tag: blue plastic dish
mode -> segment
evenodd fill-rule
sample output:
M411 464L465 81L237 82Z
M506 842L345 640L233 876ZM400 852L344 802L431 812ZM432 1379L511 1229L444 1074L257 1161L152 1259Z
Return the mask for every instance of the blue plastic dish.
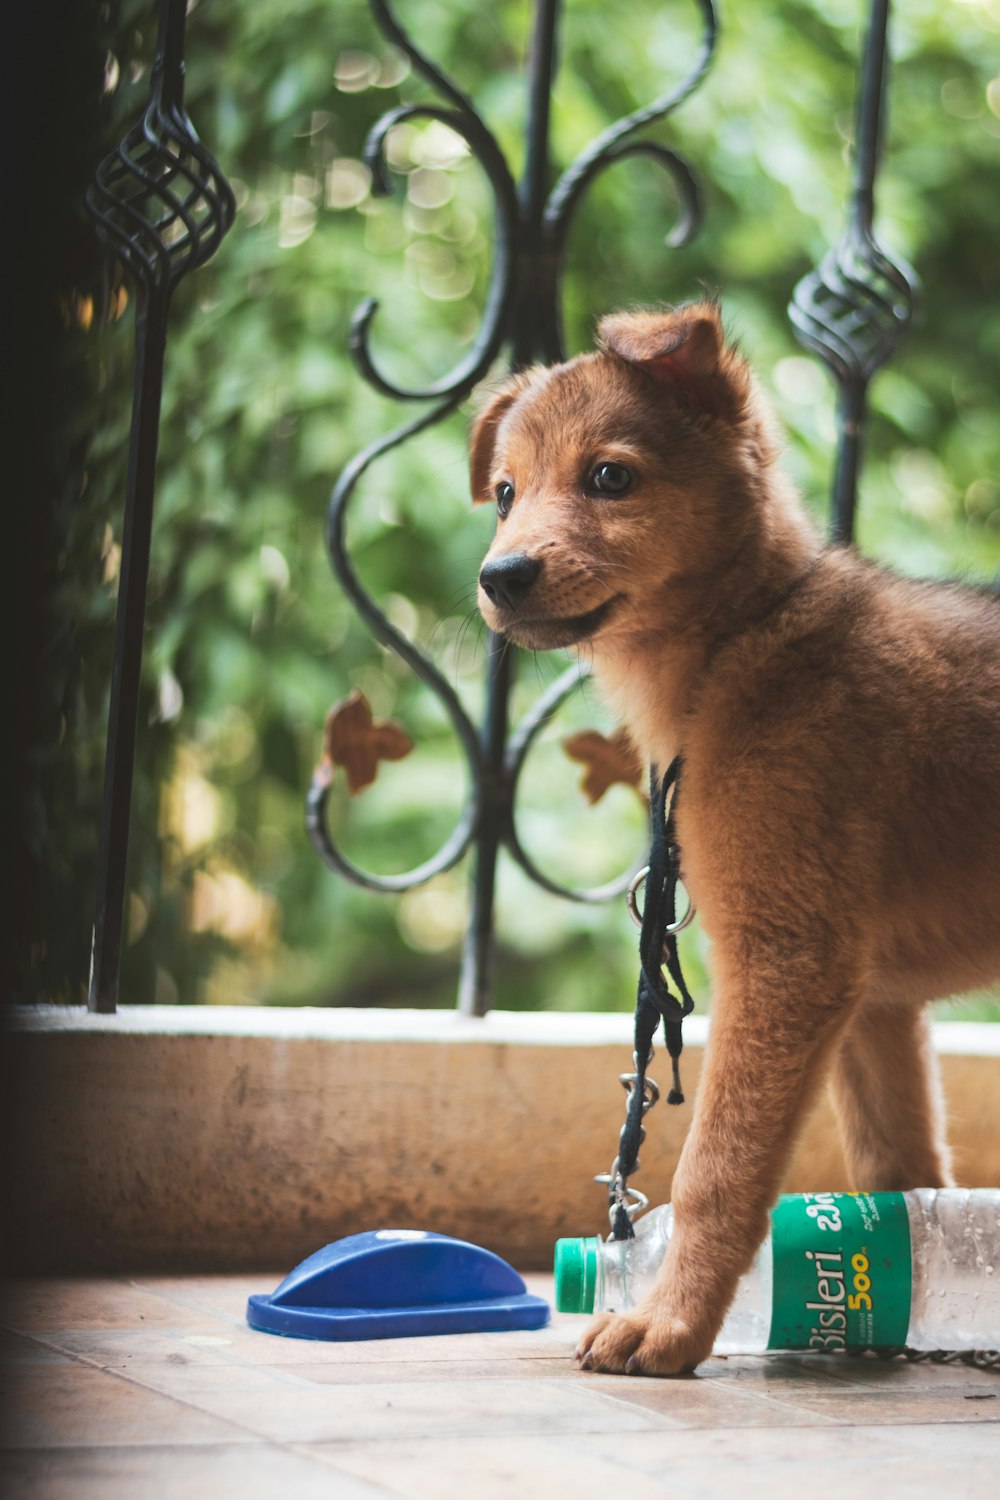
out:
M540 1328L550 1321L549 1303L527 1292L523 1279L509 1264L491 1252L472 1244L427 1231L385 1229L350 1236L325 1246L298 1265L270 1295L251 1295L247 1308L248 1324L259 1331L294 1337L341 1341Z

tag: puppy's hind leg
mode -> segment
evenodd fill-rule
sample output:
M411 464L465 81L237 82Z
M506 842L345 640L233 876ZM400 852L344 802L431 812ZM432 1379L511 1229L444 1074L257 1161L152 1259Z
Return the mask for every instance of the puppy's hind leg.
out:
M857 1009L835 1057L831 1089L853 1188L863 1191L896 1191L919 1187L940 1187L952 1184L949 1154L945 1143L943 1098L926 1013L916 1006L871 1004Z

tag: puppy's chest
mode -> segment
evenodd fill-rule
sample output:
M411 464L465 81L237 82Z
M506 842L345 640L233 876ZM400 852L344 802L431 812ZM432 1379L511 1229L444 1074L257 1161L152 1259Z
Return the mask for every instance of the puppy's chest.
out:
M603 698L627 731L644 766L656 765L663 771L683 748L683 724L688 672L682 667L661 665L647 661L633 662L619 656L610 660L594 660L594 674Z

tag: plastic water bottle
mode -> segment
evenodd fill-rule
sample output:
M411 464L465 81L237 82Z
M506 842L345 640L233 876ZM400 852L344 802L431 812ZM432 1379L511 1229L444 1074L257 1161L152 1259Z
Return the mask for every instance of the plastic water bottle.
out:
M1000 1190L922 1189L903 1193L822 1193L783 1196L772 1212L771 1232L741 1281L713 1349L717 1353L749 1353L793 1349L834 1352L849 1348L1000 1349ZM556 1308L563 1312L623 1311L632 1307L650 1290L667 1249L673 1225L673 1208L665 1204L637 1220L634 1240L564 1239L556 1245Z

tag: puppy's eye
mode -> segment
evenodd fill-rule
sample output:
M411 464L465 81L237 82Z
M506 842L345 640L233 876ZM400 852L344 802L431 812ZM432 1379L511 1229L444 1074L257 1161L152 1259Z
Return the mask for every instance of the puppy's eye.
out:
M626 493L631 487L633 480L632 472L625 465L615 462L605 462L598 465L594 471L591 480L592 487L597 493L611 497L617 497Z
M494 488L498 513L501 518L507 517L514 499L515 493L513 485L508 482L502 482Z

